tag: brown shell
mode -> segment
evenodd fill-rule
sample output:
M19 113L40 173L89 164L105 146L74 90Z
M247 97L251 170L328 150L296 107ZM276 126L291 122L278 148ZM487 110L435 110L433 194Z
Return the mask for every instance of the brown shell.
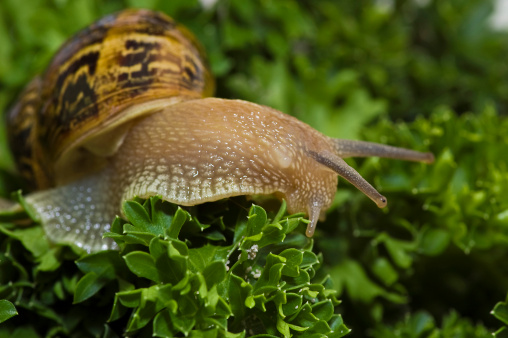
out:
M28 85L17 104L12 108L8 116L11 144L21 174L37 188L45 188L55 184L55 165L64 154L71 152L98 133L103 133L127 122L123 114L128 108L156 100L171 99L175 102L213 95L214 85L202 48L190 32L163 14L146 10L126 10L103 18L77 34L66 43L55 56L41 79L37 78ZM127 118L132 119L151 111L141 109Z

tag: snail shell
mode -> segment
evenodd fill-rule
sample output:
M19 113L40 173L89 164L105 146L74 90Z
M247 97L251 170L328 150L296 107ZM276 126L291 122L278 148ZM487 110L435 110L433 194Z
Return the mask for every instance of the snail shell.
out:
M102 239L102 233L108 230L113 217L120 213L122 200L160 195L163 199L177 204L189 206L237 195L274 194L286 200L289 212L306 212L310 219L306 234L312 237L317 222L333 201L339 176L344 177L382 208L387 200L342 159L351 156L379 156L416 161L433 162L432 154L366 142L329 138L300 121L271 108L244 101L201 97L211 94L213 85L202 54L189 33L161 14L139 10L123 12L100 20L67 43L54 59L43 80L36 79L27 88L23 97L10 115L17 128L13 138L41 142L39 147L25 145L19 155L19 168L40 187L55 186L28 195L25 200L37 210L48 237L54 241L74 243L90 251L115 247L113 243ZM105 60L105 66L79 61L91 53L97 53L96 60ZM161 48L147 50L145 45L155 43ZM133 51L127 48L135 40L137 46ZM26 116L34 117L36 122L26 122ZM36 92L41 92L42 100L37 100ZM142 76L132 76L141 70Z
M191 33L168 17L160 13L144 10L127 10L103 18L77 34L62 46L51 62L43 76L35 78L27 87L20 100L9 113L10 141L20 172L33 188L42 189L68 182L84 176L104 162L99 159L115 153L133 120L153 112L163 106L185 100L213 95L214 85L202 49Z

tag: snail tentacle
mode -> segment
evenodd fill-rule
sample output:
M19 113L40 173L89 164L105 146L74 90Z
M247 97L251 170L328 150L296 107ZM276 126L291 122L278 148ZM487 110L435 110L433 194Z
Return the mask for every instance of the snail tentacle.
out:
M321 211L323 206L321 203L314 201L309 207L309 223L307 226L306 232L305 233L308 238L313 237L314 233L315 232L317 223L320 217Z
M393 159L397 159L411 161L415 161L427 163L431 163L435 160L433 154L429 152L421 152L403 148L370 142L344 139L333 139L333 143L337 154L342 158L353 157L363 157L374 156Z
M312 151L308 151L309 155L319 163L331 169L352 184L369 198L376 203L379 208L385 207L387 203L386 197L383 196L369 183L353 168L346 163L342 158L332 153L326 151L318 153Z

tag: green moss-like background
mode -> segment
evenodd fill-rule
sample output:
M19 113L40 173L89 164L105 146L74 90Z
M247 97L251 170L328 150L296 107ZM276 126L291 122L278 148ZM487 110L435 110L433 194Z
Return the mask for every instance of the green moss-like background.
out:
M5 111L32 76L42 71L60 45L75 32L104 15L128 7L143 7L163 11L188 27L205 46L217 81L217 97L243 99L271 106L297 117L329 136L368 140L433 152L437 161L431 166L373 158L348 161L389 199L389 207L381 210L347 183L341 181L335 202L325 222L319 224L312 251L323 256L322 274L330 276L338 297L344 302L335 308L351 331L350 337L490 337L493 331L501 338L507 331L501 328L508 323L508 305L504 302L508 291L508 125L506 117L508 105L508 34L490 29L493 2L484 0L303 1L289 0L255 1L220 1L207 7L197 1L152 0L148 1L48 0L2 0L0 4L0 111ZM6 127L2 124L0 130L0 195L6 196L23 184L16 178L6 143ZM16 305L16 297L7 298L6 285L20 278L7 268L7 254L0 257L0 296ZM4 252L13 249L5 233L0 238ZM82 278L77 270L68 280Z

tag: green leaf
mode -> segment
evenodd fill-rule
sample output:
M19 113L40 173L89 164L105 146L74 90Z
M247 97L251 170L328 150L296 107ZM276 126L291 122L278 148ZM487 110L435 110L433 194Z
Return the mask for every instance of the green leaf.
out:
M123 233L127 236L123 236L122 240L126 243L131 244L139 244L143 245L148 246L150 242L153 238L158 236L144 230L140 230L139 228L134 226L130 224L124 224L123 229ZM111 238L119 238L115 236ZM111 237L111 235L108 236Z
M167 272L167 276L170 276L171 280L171 283L175 284L182 280L186 274L188 266L188 257L187 246L181 242L175 241L170 241L168 247L168 254L170 259L170 263L167 266L171 269Z
M155 282L160 282L160 278L158 270L155 264L154 258L149 254L144 252L136 251L137 252L132 252L124 256L127 265L132 272L138 276L146 278L151 280Z
M39 261L40 264L36 267L38 271L43 271L47 272L56 270L60 267L61 263L59 259L58 255L60 251L58 248L52 248L40 256Z
M420 247L424 254L432 256L436 256L442 253L448 246L450 242L450 236L449 232L443 229L430 229L423 230L421 236L421 242Z
M135 201L125 201L122 208L123 212L132 224L135 227L143 231L155 230L158 234L162 235L163 233L158 232L156 227L151 227L151 220L149 215L145 208L142 205Z
M369 279L364 270L356 261L351 260L347 260L335 266L330 270L331 276L339 292L341 292L344 286L353 299L357 299L366 303L372 302L375 297L381 296L386 298L395 303L405 303L405 297L398 294L389 292L379 286Z
M158 281L165 283L174 281L171 275L171 269L172 271L171 262L168 255L168 243L158 238L153 238L151 241L149 246L150 254L155 262L156 273L158 274Z
M116 216L111 226L111 233L116 233L114 234L122 235L123 233L123 221L120 217ZM105 235L108 234L107 232Z
M380 242L384 243L387 249L395 263L397 265L402 268L409 268L412 262L412 256L407 252L413 251L415 247L415 243L395 239L389 236L384 232L377 237L375 242Z
M163 310L156 315L154 320L153 329L153 335L159 337L166 337L170 338L175 336L175 332L171 323L171 313L167 310Z
M302 296L297 294L289 293L286 296L286 302L283 304L281 304L281 312L282 310L281 316L285 317L290 316L300 311L300 309L302 305Z
M207 239L213 241L226 241L226 238L223 233L217 230L213 230L202 235Z
M118 275L125 276L127 272L126 267L121 257L117 251L112 250L110 251L102 251L84 256L75 262L76 264L81 271L85 273L91 272L95 272L97 275L101 275L105 278L112 279Z
M285 338L289 338L291 337L289 325L280 317L278 317L277 320L277 329Z
M22 195L22 190L18 190L12 194L13 199L19 203L22 207L23 209L34 222L39 223L40 221L39 216L34 209L30 204L26 203L26 201Z
M4 322L9 319L17 315L19 314L16 310L15 306L10 302L6 300L0 300L0 323Z
M326 322L331 319L334 312L334 307L330 300L324 300L326 301L319 302L312 305L312 312L315 316L321 320Z
M127 308L121 303L120 298L118 293L115 295L113 303L112 308L108 321L113 321L117 320L126 314Z
M267 222L267 215L265 210L257 205L253 205L249 211L247 227L247 236L252 236L260 233Z
M385 285L389 286L398 281L399 275L389 261L389 260L383 257L378 257L375 261L372 267L372 269L375 274Z
M297 277L299 274L299 267L302 262L303 258L303 253L301 250L293 249L286 249L282 253L278 254L286 259L282 272L282 274L288 276L293 277Z
M257 295L265 293L269 293L276 290L279 286L279 282L281 278L281 273L285 263L286 259L280 256L274 255L270 253L267 257L267 260L264 268L258 280L254 286L253 293L255 295Z
M303 252L303 256L301 266L303 268L308 268L313 266L319 263L319 259L318 259L317 255L310 251L307 251L307 250Z
M303 305L301 310L296 318L293 322L297 325L301 327L311 327L315 325L319 320L317 317L312 314L312 310L311 306L307 303Z
M117 297L121 304L127 307L132 308L138 307L140 304L143 291L143 289L135 289L137 290L133 290L124 292L120 292L116 293L116 297Z
M0 226L0 232L5 234L22 242L23 246L32 253L35 257L39 257L45 254L49 249L49 244L45 238L44 230L40 227L36 226L25 228L20 229L16 229L16 231L10 231L4 227Z
M498 319L508 326L508 300L505 302L499 302L497 303L492 311L492 314Z
M166 236L171 239L177 239L182 227L190 218L190 214L184 210L180 208L178 208L178 209L174 216L170 226L166 231Z
M492 333L492 336L498 338L506 338L507 336L507 332L508 328L505 326Z
M174 218L175 210L178 208L172 204L161 200L160 196L154 196L149 199L152 219L152 223L156 224L158 229L163 230L168 228L172 222Z
M183 317L177 317L172 314L171 315L171 321L175 328L184 334L184 335L188 335L194 326L196 322L195 318L193 317L189 318Z
M224 261L228 259L228 254L231 249L230 247L221 247L214 245L208 244L199 248L191 249L189 251L189 259L193 267L197 271L203 271L207 266L211 264L215 261Z
M335 337L339 338L344 336L348 334L351 330L347 328L342 319L341 315L334 315L330 321L329 323L331 331L335 332Z
M203 276L206 281L208 288L210 288L214 285L223 282L226 276L226 270L225 263L222 261L215 261L208 265L203 271Z
M416 314L412 316L409 322L411 332L414 332L417 336L422 335L429 330L434 326L434 320L428 313L424 312L417 312Z
M74 297L74 304L80 303L96 294L109 280L102 275L98 275L98 274L92 271L85 274L79 281L76 286Z
M282 218L285 215L286 211L287 204L285 200L284 199L281 201L281 205L277 213L272 222L273 223L278 223Z
M230 273L229 278L228 292L231 309L236 322L241 322L245 318L247 314L247 310L244 304L246 300L252 293L252 286L239 277Z

